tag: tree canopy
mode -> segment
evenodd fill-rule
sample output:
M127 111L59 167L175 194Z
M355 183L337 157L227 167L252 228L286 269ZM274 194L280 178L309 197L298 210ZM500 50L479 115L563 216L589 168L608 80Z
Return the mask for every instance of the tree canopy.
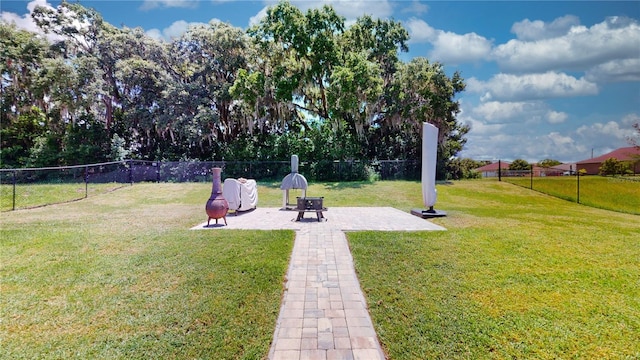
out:
M288 2L281 2L269 8L261 22L245 31L226 23L216 22L190 27L183 35L168 42L156 40L146 35L142 29L118 28L106 22L95 10L64 1L55 9L37 7L33 14L34 21L45 32L55 34L59 40L50 43L41 36L18 29L12 24L0 23L2 90L2 134L0 156L2 167L65 165L122 158L123 154L139 159L156 160L198 159L205 160L284 160L296 152L309 161L321 159L420 159L421 123L430 122L439 128L439 174L444 174L449 163L463 147L469 127L460 123L456 117L460 110L456 96L466 88L459 72L448 77L442 64L421 57L402 62L399 53L408 51L409 32L398 22L361 16L351 26L329 6L302 11Z
M627 173L631 173L631 163L629 162L619 161L615 158L609 158L602 162L601 167L600 165L599 171L600 175L622 175Z
M541 160L538 164L538 166L546 168L548 168L562 164L563 163L558 160L552 159L543 159L545 160Z
M522 170L529 170L531 169L530 165L526 160L520 159L516 159L509 165L508 169L511 170L517 170L515 171Z

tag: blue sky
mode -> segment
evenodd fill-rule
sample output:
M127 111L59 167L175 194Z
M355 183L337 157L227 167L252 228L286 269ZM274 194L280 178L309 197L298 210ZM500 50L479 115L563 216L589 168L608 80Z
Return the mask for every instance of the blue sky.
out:
M347 0L299 1L291 0L302 10L329 4L349 22L364 14L386 19L391 18L401 22L410 33L409 52L401 57L406 61L419 56L443 63L448 73L460 70L468 88L458 97L462 110L458 117L460 121L472 125L467 144L460 156L483 160L511 160L519 158L532 162L550 158L566 162L573 162L600 155L620 147L629 146L627 139L635 134L631 125L640 120L640 1L435 1ZM104 1L80 1L84 6L96 8L110 24L117 26L142 27L150 36L167 40L180 35L191 23L221 20L244 29L259 20L272 1L198 0ZM56 6L60 1L0 0L1 18L26 29L36 29L28 15L35 4Z

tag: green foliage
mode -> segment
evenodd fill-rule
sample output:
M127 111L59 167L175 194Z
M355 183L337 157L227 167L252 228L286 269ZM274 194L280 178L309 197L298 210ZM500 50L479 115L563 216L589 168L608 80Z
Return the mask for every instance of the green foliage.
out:
M520 159L516 159L509 165L508 169L511 170L520 170L518 171L526 170L530 170L531 166L530 165L526 160Z
M627 173L631 173L631 168L629 163L627 162L618 161L616 158L610 158L604 161L603 161L601 166L599 170L600 175L622 175Z
M58 134L54 134L48 131L47 133L34 139L34 145L31 147L29 157L26 163L27 167L43 167L61 165L62 156L61 155L62 151Z
M109 139L106 131L102 124L96 121L90 116L84 116L75 124L68 124L66 133L62 140L64 147L61 155L64 165L74 165L89 164L93 162L103 162L107 160Z
M1 23L3 92L2 113L2 167L22 166L27 163L49 165L91 162L121 158L127 150L132 158L154 160L200 159L285 160L294 152L311 160L327 159L338 160L419 159L421 123L430 121L440 129L438 176L444 180L449 162L463 147L468 127L457 122L459 104L454 97L466 87L459 72L450 77L445 74L443 65L420 58L404 64L398 54L408 50L409 33L400 22L363 16L350 26L329 6L302 11L287 1L270 6L261 22L246 31L218 21L191 27L181 37L165 43L152 39L141 29L117 28L106 22L98 12L76 3L63 2L56 8L37 6L33 13L34 22L44 31L56 35L58 40L51 45L35 35ZM43 114L42 129L30 127L35 121L26 119L33 107ZM90 127L84 125L85 119L93 119ZM98 134L98 125L104 129L104 134ZM46 135L48 140L35 140Z
M0 129L0 161L1 167L7 168L24 166L27 164L31 149L34 147L38 138L43 136L46 131L45 114L38 108L34 106L28 111L18 115L16 119L7 118L2 121Z
M455 158L449 162L447 167L446 172L451 180L474 179L480 179L482 174L473 170L488 164L488 161L477 161L472 159L466 158Z
M111 148L110 156L110 160L115 161L121 161L126 159L130 156L130 151L126 148L126 144L125 139L121 138L116 132L111 139L111 143L110 150Z
M545 160L541 160L538 164L538 166L545 168L548 168L562 164L560 161L552 159L543 159Z

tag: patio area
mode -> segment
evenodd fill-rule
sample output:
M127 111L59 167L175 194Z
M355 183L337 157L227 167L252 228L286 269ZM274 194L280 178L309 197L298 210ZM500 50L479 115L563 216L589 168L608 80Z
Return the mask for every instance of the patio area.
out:
M396 231L447 230L442 227L403 211L389 207L334 207L325 211L323 221L318 222L316 216L309 214L300 221L296 221L299 212L270 208L260 208L235 215L227 215L227 226L222 220L209 226L204 222L191 229L196 230L253 229L266 230L289 229L297 231L285 284L285 291L269 354L271 360L349 359L384 360L385 358L369 315L367 305L354 269L352 258L344 231L367 230Z

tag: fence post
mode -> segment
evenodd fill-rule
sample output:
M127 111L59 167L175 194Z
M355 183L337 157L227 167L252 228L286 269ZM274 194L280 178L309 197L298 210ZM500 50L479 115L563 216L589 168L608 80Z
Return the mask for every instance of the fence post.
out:
M577 202L579 205L580 201L580 172L578 171L576 171L577 177Z
M133 175L132 160L130 159L128 160L129 170L129 177L130 185L133 185Z
M533 164L531 164L530 167L530 189L533 190Z
M501 180L501 160L499 160L498 163L498 176L500 182Z
M15 169L12 174L13 174L13 197L12 202L13 202L12 206L12 210L15 211L16 203L16 184L17 180L16 171Z
M88 171L88 166L86 166L85 169L84 179L85 185L85 198L89 197L88 196L88 176L89 178Z

